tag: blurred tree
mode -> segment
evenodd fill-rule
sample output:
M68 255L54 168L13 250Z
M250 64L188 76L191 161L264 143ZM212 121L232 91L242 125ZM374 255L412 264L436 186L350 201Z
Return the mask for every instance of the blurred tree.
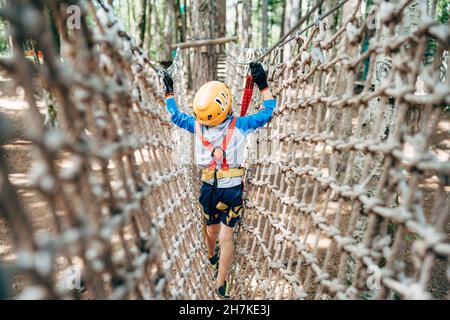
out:
M226 0L217 0L216 3L217 30L217 36L220 37L225 37L226 35ZM225 48L225 45L220 45L219 48L221 53L223 53Z
M282 26L284 26L285 14L285 6L286 0L268 0L268 16L269 20L268 35L268 44L271 45L280 38L284 35L284 30Z
M153 6L151 0L147 0L147 14L146 12L147 19L145 29L146 27L146 37L144 37L144 39L143 48L148 51L150 57L151 47L151 45L153 41L152 26L153 22L152 11Z
M216 20L214 1L210 0L192 0L192 22L193 39L211 39L217 36L217 24ZM215 46L204 46L194 49L194 56L195 68L193 68L193 87L195 91L203 84L208 81L214 80L216 77L217 55L215 50Z
M157 62L158 61L162 55L162 43L161 38L162 38L161 34L163 29L162 24L160 18L160 14L162 11L156 0L153 0L154 16L154 39L153 39L155 50L154 58Z
M262 41L261 45L263 48L268 46L268 31L269 26L268 13L268 0L262 0Z
M8 50L9 46L7 31L7 22L5 21L0 20L0 55L6 54Z
M251 17L252 9L252 1L250 0L242 0L241 14L240 27L240 36L241 46L246 48L250 46L252 33Z
M165 12L164 19L164 50L163 55L161 61L164 65L169 65L172 60L172 50L171 46L175 38L175 19L174 4L174 0L166 0L165 3L164 14Z
M284 34L293 28L298 22L301 15L302 7L302 0L286 0L285 9L286 16L285 14L283 29L284 27ZM286 44L284 48L284 55L285 59L287 59L294 44L295 43L289 42L291 43ZM307 1L308 5L312 1Z
M138 24L139 36L137 40L137 45L141 47L143 46L145 38L146 32L147 12L147 6L148 0L139 0L138 3L139 3L138 14Z

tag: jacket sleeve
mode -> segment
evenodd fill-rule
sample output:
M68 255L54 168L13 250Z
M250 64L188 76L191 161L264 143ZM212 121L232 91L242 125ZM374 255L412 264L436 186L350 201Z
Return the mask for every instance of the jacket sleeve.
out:
M270 99L263 102L263 107L260 111L255 114L250 115L237 118L236 123L236 127L240 129L244 134L248 134L257 129L264 126L270 119L272 117L273 111L276 105L276 99Z
M194 133L195 123L195 119L194 117L184 113L180 112L175 101L174 97L170 97L166 99L166 103L167 109L171 115L171 120L175 125L188 131L191 133Z

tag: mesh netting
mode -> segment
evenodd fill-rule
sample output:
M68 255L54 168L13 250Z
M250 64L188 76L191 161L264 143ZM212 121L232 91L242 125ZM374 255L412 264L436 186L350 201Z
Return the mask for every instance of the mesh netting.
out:
M278 104L271 122L250 137L247 152L246 212L236 232L235 255L231 276L233 297L259 299L433 298L447 298L450 248L448 239L449 199L449 140L450 120L445 108L450 99L450 86L447 66L450 26L437 23L418 2L404 0L395 5L381 1L372 27L373 15L361 14L361 1L350 1L325 19L317 19L288 45L269 52L228 47L227 78L236 100L241 97L249 61L261 58ZM13 58L0 63L23 88L30 115L27 137L35 149L27 190L41 194L49 210L48 229L42 230L33 225L32 212L25 209L16 187L10 182L4 148L0 150L0 214L11 232L16 258L7 268L20 275L24 288L20 296L34 299L80 297L80 291L67 286L68 275L80 270L84 298L191 298L212 298L214 282L206 257L198 201L199 172L192 167L192 136L173 127L164 106L161 81L144 52L135 45L109 7L78 3L82 9L81 29L68 32L61 28L61 59L50 44L50 31L43 9L31 1L8 1L2 14L10 20L15 51ZM58 113L58 129L43 125L31 80L37 77L54 98ZM180 52L172 68L178 105L188 113L184 69ZM42 64L28 64L20 44L29 37L34 40L45 57ZM50 12L60 26L66 25L66 7L78 1L60 1L61 7ZM1 117L0 144L16 137ZM250 113L259 108L260 95L255 91ZM432 40L436 44L432 60L428 54ZM441 278L436 295L431 284ZM86 21L87 9L94 21Z

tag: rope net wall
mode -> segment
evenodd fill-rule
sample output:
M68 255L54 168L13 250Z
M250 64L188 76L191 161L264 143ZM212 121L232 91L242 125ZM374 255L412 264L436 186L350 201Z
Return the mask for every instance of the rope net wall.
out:
M360 15L361 1L350 1L339 19L318 19L314 26L296 37L294 45L277 48L263 58L278 104L271 123L250 137L247 153L246 213L235 234L235 260L231 270L232 296L238 298L306 298L311 299L344 298L430 298L429 283L436 272L443 272L448 287L450 245L448 239L449 197L448 116L443 107L450 99L449 76L445 58L448 54L450 27L436 23L424 13L416 25L411 26L404 17L419 9L414 1L402 1L394 6L381 1L376 30L372 33L365 27L370 18ZM20 296L31 299L80 297L80 292L64 285L66 270L81 268L82 284L86 289L80 298L142 298L203 299L212 298L213 282L202 237L198 201L199 173L192 168L192 137L173 128L164 106L161 84L147 57L135 44L107 6L93 7L91 2L61 1L61 8L53 7L51 14L60 26L66 26L68 4L78 4L83 11L80 30L62 31L62 59L52 50L44 10L31 1L8 1L1 14L10 21L15 50L13 59L0 61L24 90L31 117L28 138L35 147L32 183L26 188L42 195L51 209L52 232L37 231L8 177L8 167L0 148L0 215L11 231L17 257L10 269L23 277L24 289ZM227 67L227 82L231 85L235 98L240 97L248 66L242 63L262 56L262 50L245 50L230 45ZM60 128L48 128L41 123L31 81L35 73L56 99ZM185 77L182 60L179 54L172 68L176 85L175 94L180 108L187 112ZM20 45L27 37L35 40L44 57L43 65L27 64ZM423 58L430 38L438 43L435 62L424 64ZM1 117L0 145L15 136ZM256 91L251 112L258 108L259 96ZM439 270L435 272L436 262L441 262Z
M419 6L418 1L400 1L394 4L378 0L375 31L367 27L374 15L361 15L361 1L349 1L342 9L342 20L336 23L336 16L317 20L312 28L297 33L294 44L283 53L280 46L263 57L278 104L273 117L266 129L260 129L255 135L247 154L248 178L246 211L237 242L235 293L245 298L367 299L432 298L430 284L437 272L443 274L441 299L448 297L450 243L448 239L450 207L449 190L449 115L444 109L450 100L450 81L448 68L444 68L448 56L450 29L448 25L440 25L427 14L428 8ZM233 93L241 94L248 61L256 60L265 53L260 50L244 50L233 46L228 62L229 82L233 80ZM435 61L424 61L430 38L439 43ZM260 97L256 95L253 105L257 110Z
M162 95L163 88L146 55L135 45L109 7L83 6L89 2L60 1L61 7L52 13L57 22L64 27L67 18L66 9L69 4L77 4L82 10L81 29L70 32L62 28L62 61L53 51L43 8L33 5L31 1L9 1L3 12L9 19L15 46L14 58L2 61L3 67L11 72L18 84L24 88L31 115L28 136L35 146L34 165L31 171L32 183L26 188L41 193L52 211L52 233L34 229L30 212L26 212L18 197L16 188L8 181L8 168L2 148L0 158L0 212L13 236L17 258L10 274L21 274L25 287L19 298L34 299L78 297L83 288L82 298L145 299L210 298L211 294L207 260L201 237L201 227L198 222L196 196L190 186L194 171L185 164L193 162L188 160L178 161L191 153L185 137L172 130ZM37 75L56 98L60 129L46 128L41 121L32 88L33 73ZM21 44L26 37L32 38L43 52L44 64L37 66L26 63ZM185 85L181 59L176 59L173 72L177 79L175 90L181 104L185 101ZM0 129L2 143L13 137L13 130L7 130L6 121L3 117ZM95 14L93 24L86 21L89 7ZM81 288L76 288L76 270L81 270ZM185 154L177 152L182 146Z

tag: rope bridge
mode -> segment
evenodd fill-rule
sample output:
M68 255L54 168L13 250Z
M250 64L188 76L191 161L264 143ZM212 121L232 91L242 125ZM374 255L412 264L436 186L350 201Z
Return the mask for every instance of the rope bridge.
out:
M449 116L445 109L450 99L450 79L447 66L450 41L450 26L437 23L418 2L405 0L395 5L380 1L374 30L368 27L375 16L361 14L361 1L352 1L332 14L319 16L308 30L300 31L288 42L269 51L228 47L227 78L236 101L242 94L249 61L260 59L268 69L269 80L278 104L270 124L254 133L247 147L246 212L235 233L235 257L230 276L233 297L252 299L386 299L448 298L450 242L447 235L450 210ZM35 150L29 185L19 187L41 194L50 209L49 230L37 230L17 193L18 186L10 183L4 149L0 149L0 214L11 232L16 258L7 273L20 275L25 286L19 297L38 299L53 298L212 299L214 281L207 262L200 221L201 213L198 203L199 176L192 166L192 136L173 127L164 106L162 84L145 53L136 46L108 6L82 5L81 29L65 32L67 2L51 11L62 32L61 60L52 49L44 10L24 1L11 1L1 14L10 20L14 46L14 58L0 62L24 90L31 116L27 136ZM43 126L33 89L33 75L38 77L57 102L59 128ZM187 113L184 57L179 51L172 67L177 103ZM27 64L20 44L28 37L34 40L45 57L43 64ZM79 267L85 292L67 287L64 275ZM0 145L17 137L2 116L0 130ZM445 275L440 296L431 295L430 282L439 274ZM260 98L255 89L250 113L260 108ZM426 59L430 41L437 44L432 62ZM95 22L87 21L88 9ZM409 19L420 12L420 19Z

